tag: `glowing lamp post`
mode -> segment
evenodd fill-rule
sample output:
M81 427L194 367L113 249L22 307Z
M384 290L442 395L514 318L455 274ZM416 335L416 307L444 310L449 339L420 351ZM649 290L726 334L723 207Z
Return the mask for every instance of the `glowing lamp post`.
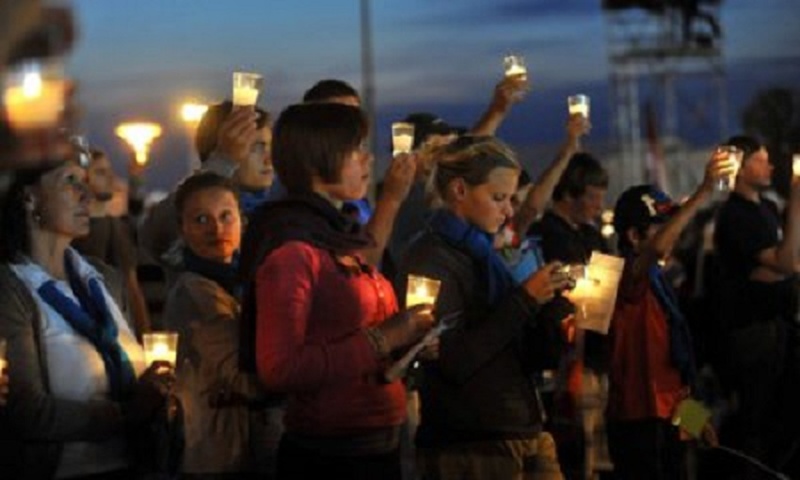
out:
M125 123L121 124L116 128L115 133L129 144L134 151L136 164L140 167L146 165L149 148L153 140L161 135L162 129L160 125L153 123L143 123Z
M192 102L186 102L181 105L180 110L180 117L186 127L187 151L187 168L189 175L193 172L195 167L199 165L199 159L196 154L194 144L194 139L198 125L209 108L207 104Z
M161 126L155 123L148 123L146 122L138 123L129 122L118 125L115 131L116 135L125 140L135 153L134 160L129 163L129 171L128 210L135 217L141 213L144 203L141 193L141 185L142 181L141 174L148 159L149 148L155 138L161 135L162 130Z

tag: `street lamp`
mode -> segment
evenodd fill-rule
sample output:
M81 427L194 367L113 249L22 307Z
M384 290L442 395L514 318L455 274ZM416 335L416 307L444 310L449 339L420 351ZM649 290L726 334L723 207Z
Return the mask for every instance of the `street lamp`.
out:
M117 126L115 130L116 135L125 140L135 153L133 161L129 162L129 172L128 209L132 216L137 217L142 211L144 203L141 190L142 182L141 174L148 159L149 148L154 139L161 135L162 129L159 124L148 122L126 122Z
M186 102L181 105L180 110L180 116L186 128L187 148L187 166L188 172L190 175L199 163L194 146L194 138L196 134L197 127L210 106L206 104L193 102Z
M138 167L142 168L146 164L149 148L153 140L161 135L162 129L159 124L147 122L127 122L118 125L115 131L116 135L124 139L135 152L135 160Z

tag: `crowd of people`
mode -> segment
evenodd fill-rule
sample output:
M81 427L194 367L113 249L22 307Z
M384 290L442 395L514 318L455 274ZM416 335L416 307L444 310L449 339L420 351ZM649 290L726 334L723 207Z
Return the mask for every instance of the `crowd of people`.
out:
M613 239L597 229L610 179L602 161L582 146L592 126L584 114L564 115L564 142L538 177L496 133L509 111L524 100L529 84L523 75L500 80L486 109L471 128L454 127L432 113L412 113L402 120L415 126L412 151L394 155L382 179L374 179L374 154L367 148L371 128L356 90L341 79L322 79L277 114L224 100L208 108L194 138L201 166L138 219L110 215L113 173L107 154L76 137L75 107L69 100L60 120L45 132L25 130L0 117L0 340L7 346L0 376L0 479L306 479L319 477L399 480L785 478L800 474L800 414L800 338L797 273L800 259L800 179L794 177L790 195L779 205L768 197L773 169L767 149L754 137L739 135L718 142L743 152L738 167L725 149L710 149L701 184L679 203L651 184L629 186L613 203ZM0 18L13 18L13 28L0 29L0 69L29 56L64 55L75 38L70 10L21 1L0 2ZM586 325L587 310L575 287L595 254L615 255L625 261L605 332ZM148 311L147 293L136 274L139 256L156 261L168 285L163 312ZM142 336L156 329L179 333L176 363L145 361ZM411 275L437 280L441 286L434 300L413 305L406 296ZM58 45L40 44L40 30L64 32ZM717 184L734 176L733 188L721 196ZM396 363L411 350L417 352L407 367Z

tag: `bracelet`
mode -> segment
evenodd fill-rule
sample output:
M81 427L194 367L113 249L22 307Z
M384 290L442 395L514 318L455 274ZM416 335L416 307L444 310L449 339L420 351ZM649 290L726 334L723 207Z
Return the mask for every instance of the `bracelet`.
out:
M364 330L368 340L379 359L384 359L390 356L391 351L384 335L381 331L376 328L368 328Z

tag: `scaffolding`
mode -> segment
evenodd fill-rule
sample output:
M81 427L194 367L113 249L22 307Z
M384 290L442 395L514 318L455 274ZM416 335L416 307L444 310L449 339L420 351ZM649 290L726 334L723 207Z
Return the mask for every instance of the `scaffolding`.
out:
M663 164L671 174L673 190L683 194L687 186L687 149L685 139L686 128L694 129L703 128L722 138L728 133L728 111L719 19L719 0L603 0L603 7L608 33L612 121L618 164L612 168L617 174L612 180L620 183L613 190L648 181L655 181L647 170L648 141L643 133L645 120L651 120L658 126ZM682 89L689 87L698 90L706 89L710 92L693 99L683 98ZM652 112L653 118L645 119L645 111Z

